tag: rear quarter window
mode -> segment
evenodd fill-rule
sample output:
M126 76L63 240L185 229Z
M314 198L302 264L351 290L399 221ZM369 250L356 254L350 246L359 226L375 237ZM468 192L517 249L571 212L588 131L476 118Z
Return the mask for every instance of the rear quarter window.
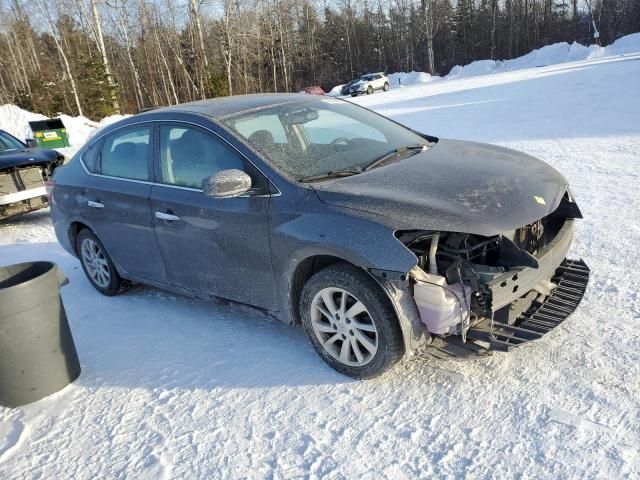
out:
M90 172L94 173L98 173L99 165L100 154L101 152L102 142L101 140L94 143L88 147L82 155L81 158L85 166Z

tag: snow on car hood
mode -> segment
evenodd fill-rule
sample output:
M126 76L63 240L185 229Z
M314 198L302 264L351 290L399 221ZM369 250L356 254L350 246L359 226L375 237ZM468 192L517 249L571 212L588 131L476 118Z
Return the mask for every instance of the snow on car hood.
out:
M463 232L489 236L512 230L539 219L555 210L567 189L568 183L561 174L547 164L527 154L497 146L472 142L441 139L438 143L425 151L395 163L353 176L313 184L314 189L321 200L325 203L371 213L395 229L419 229Z

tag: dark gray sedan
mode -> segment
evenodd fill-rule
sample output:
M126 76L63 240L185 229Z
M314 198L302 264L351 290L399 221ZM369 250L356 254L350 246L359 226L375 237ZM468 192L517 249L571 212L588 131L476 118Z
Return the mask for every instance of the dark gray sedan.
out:
M108 127L91 139L68 164L56 170L52 190L52 217L60 244L79 258L90 283L104 295L117 295L136 282L199 297L221 297L260 308L288 323L302 323L315 349L328 364L347 375L364 379L382 373L410 353L430 353L438 357L487 355L496 350L505 351L542 336L574 312L584 293L590 272L582 261L566 259L573 235L575 219L582 217L565 180L556 170L528 155L495 146L441 139L421 134L370 111L339 99L274 94L232 97L173 106L135 115Z

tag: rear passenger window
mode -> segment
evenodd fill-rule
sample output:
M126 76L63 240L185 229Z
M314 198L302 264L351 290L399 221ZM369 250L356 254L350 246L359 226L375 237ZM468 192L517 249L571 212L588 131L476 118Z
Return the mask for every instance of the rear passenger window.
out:
M123 178L141 180L149 180L149 168L148 170L150 147L151 127L146 127L142 128L129 129L113 134L105 139L101 153L100 172L104 175Z

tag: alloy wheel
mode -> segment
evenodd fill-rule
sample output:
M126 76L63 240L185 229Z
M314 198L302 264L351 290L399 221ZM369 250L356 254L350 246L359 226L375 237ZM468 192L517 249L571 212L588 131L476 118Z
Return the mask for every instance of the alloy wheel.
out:
M328 287L319 291L312 300L310 316L312 328L317 339L327 353L345 365L361 367L369 363L377 353L378 347L378 332L371 316L365 305L352 294L341 288Z
M106 288L109 286L111 279L110 269L105 255L101 248L96 242L89 238L85 238L82 242L81 247L81 252L83 263L89 276L94 282L97 285L102 288Z

